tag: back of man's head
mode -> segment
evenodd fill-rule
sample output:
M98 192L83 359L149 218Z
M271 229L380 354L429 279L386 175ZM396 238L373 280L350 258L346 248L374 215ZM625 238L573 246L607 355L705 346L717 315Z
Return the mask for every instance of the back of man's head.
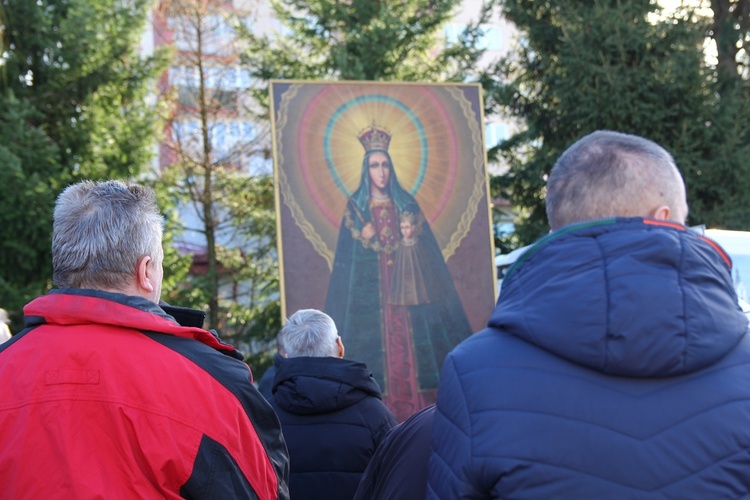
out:
M113 180L101 182L84 181L67 187L58 197L54 212L52 247L53 279L56 286L62 288L89 288L111 290L124 289L134 277L139 259L146 255L154 257L161 251L162 229L163 219L158 209L154 192L149 188L136 184Z
M597 131L582 138L568 148L558 160L550 174L547 186L546 207L549 224L553 231L570 224L588 220L615 217L647 217L668 219L684 224L687 214L684 183L671 155L662 147L653 142L638 136L609 131Z
M310 357L339 357L338 335L335 323L329 316L319 310L311 309L302 309L293 314L282 328L281 333L283 347L288 358L305 356Z

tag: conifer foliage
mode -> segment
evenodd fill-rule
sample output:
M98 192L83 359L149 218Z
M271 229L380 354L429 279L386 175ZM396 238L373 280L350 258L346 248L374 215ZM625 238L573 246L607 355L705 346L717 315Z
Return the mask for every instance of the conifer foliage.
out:
M492 13L495 1L486 2L477 18L463 30L457 40L445 43L444 27L461 6L461 0L273 0L271 4L282 27L275 35L259 36L247 31L246 36L251 44L245 56L257 77L263 80L277 78L315 80L425 81L430 82L453 81L467 81L476 71L477 62L484 52L479 42L483 34L482 25Z
M163 66L163 57L142 58L139 53L140 41L151 4L144 0L121 1L117 0L2 0L1 7L0 94L0 223L4 233L0 243L0 306L12 311L17 329L22 305L51 286L51 258L49 253L53 204L56 196L65 186L80 179L125 178L137 177L148 166L153 150L155 116L153 107L146 98Z
M516 228L521 243L528 244L548 231L544 203L545 179L559 155L575 140L596 129L608 129L641 135L660 143L673 154L685 178L691 210L690 223L729 228L750 228L750 176L747 105L741 90L722 97L717 91L716 68L705 58L704 47L711 20L685 8L666 18L650 0L563 0L557 1L507 0L503 3L504 14L519 28L519 46L482 79L489 91L488 106L507 112L521 124L519 132L490 153L506 160L510 170L499 182L519 212Z

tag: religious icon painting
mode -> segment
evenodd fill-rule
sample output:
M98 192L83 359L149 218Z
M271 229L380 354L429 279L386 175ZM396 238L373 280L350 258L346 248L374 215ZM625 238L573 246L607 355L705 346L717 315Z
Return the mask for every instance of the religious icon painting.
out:
M384 400L400 421L434 401L441 367L446 354L465 338L484 327L494 307L496 288L485 150L483 140L481 89L478 85L353 82L314 82L272 81L270 86L275 170L282 310L285 317L302 308L322 309L334 319L346 349L346 358L366 363L381 388Z

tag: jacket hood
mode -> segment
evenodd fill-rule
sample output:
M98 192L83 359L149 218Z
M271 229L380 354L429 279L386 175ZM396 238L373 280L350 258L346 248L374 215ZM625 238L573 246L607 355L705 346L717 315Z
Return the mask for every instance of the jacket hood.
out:
M366 365L360 362L331 357L297 357L283 360L279 366L274 381L273 396L279 407L291 413L306 415L328 413L348 407L368 396L381 397L380 389Z
M678 224L639 218L592 221L563 228L540 240L517 260L504 279L498 304L489 321L489 326L501 329L573 362L607 374L642 377L663 377L693 372L713 363L733 349L748 330L748 320L741 310L731 279L731 260L719 245Z

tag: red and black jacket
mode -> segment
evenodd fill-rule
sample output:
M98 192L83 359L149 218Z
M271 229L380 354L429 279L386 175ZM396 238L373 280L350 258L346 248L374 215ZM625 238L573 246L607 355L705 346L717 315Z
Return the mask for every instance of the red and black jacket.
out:
M69 289L54 291L29 303L24 309L27 328L0 347L0 482L5 498L88 498L100 496L110 498L288 498L289 464L287 452L276 413L252 385L252 373L234 349L203 328L181 326L163 308L142 298L91 290Z

